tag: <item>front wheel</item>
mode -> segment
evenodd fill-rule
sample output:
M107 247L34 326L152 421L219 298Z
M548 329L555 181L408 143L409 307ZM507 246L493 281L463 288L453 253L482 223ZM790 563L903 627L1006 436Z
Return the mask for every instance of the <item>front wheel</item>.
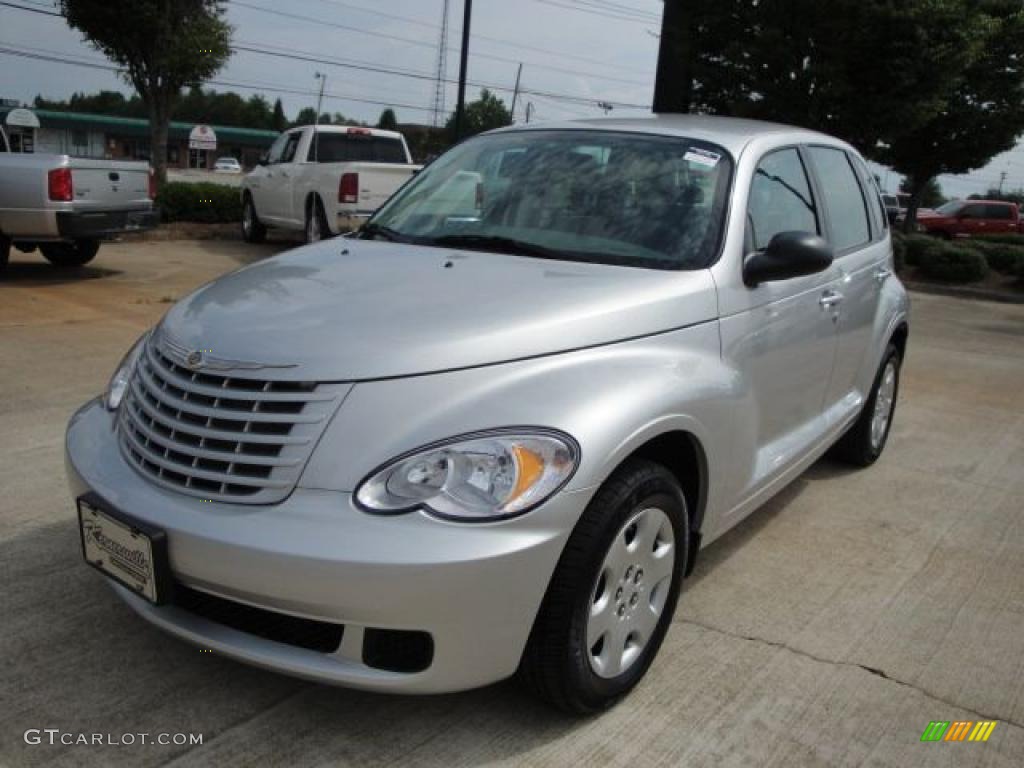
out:
M97 254L100 244L98 240L76 240L69 243L41 243L39 248L45 258L52 264L59 267L78 267L89 263Z
M891 427L899 386L901 358L898 349L889 343L876 377L869 397L858 419L836 445L833 452L836 457L858 466L867 467L877 460L885 447Z
M265 226L259 221L251 195L246 193L243 202L241 225L243 238L245 242L252 243L260 243L265 241L267 232Z
M645 460L630 460L612 475L591 501L566 545L533 628L519 672L539 696L560 709L575 714L593 713L609 707L639 683L659 650L674 613L689 550L689 525L685 498L675 477L664 466Z

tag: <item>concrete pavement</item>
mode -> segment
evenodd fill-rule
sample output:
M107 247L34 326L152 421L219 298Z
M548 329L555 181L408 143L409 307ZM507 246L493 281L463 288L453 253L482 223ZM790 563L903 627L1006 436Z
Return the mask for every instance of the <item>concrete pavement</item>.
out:
M1024 757L1024 307L915 295L908 360L889 447L876 467L858 472L823 460L763 509L703 553L695 575L686 583L677 619L647 679L633 695L603 716L576 721L551 712L508 683L466 694L421 698L392 698L312 685L242 666L171 639L138 620L81 561L73 510L63 482L63 426L76 406L102 390L123 351L175 301L203 281L286 247L223 242L110 244L79 274L56 271L36 255L13 254L9 273L0 280L0 655L0 765L369 765L892 766L1021 766ZM75 734L202 733L202 746L25 744L25 730L47 728ZM919 742L929 720L998 720L988 744Z

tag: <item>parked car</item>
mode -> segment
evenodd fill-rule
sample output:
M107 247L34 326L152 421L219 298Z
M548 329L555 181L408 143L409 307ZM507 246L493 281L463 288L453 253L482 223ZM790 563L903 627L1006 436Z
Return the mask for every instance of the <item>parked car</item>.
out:
M150 170L147 163L76 158L67 155L11 152L4 131L0 127L0 272L8 265L11 246L28 254L38 248L47 260L58 267L79 267L94 259L102 240L127 232L146 230L157 226L158 219L153 207L154 186Z
M1017 233L1024 231L1021 220L1018 204L999 201L977 200L955 200L947 203L934 210L923 210L918 212L917 221L919 230L929 234L950 238L969 237L984 234Z
M403 136L397 132L359 127L331 126L303 126L283 133L275 142L259 165L243 179L241 195L243 204L242 233L247 242L259 242L265 238L267 227L304 231L308 243L359 227L385 201L421 167L414 164Z
M471 138L441 156L385 204L355 238L296 249L222 277L182 300L129 350L103 394L73 415L66 438L69 486L78 506L85 558L114 582L116 591L143 619L227 657L306 678L377 691L428 693L473 688L519 673L543 698L573 713L607 708L641 680L669 629L684 576L691 573L700 551L776 494L830 448L858 467L873 464L887 443L908 334L908 297L893 271L892 245L879 194L862 158L849 145L821 134L769 124L696 115L517 126Z
M899 197L893 194L882 194L882 200L886 217L890 225L894 226L905 218L906 209L901 207Z
M214 165L214 172L221 173L228 173L237 174L242 173L242 168L240 163L235 157L222 157L217 160Z

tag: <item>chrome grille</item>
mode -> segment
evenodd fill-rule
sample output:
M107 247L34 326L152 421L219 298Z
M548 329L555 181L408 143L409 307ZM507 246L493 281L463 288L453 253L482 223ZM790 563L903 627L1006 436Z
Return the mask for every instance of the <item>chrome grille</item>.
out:
M140 358L121 407L119 425L121 451L135 468L160 485L202 498L252 504L266 504L282 500L291 492L304 465L337 404L346 385L272 380L246 376L231 376L191 370L177 361L173 345L163 346L158 338L149 340Z

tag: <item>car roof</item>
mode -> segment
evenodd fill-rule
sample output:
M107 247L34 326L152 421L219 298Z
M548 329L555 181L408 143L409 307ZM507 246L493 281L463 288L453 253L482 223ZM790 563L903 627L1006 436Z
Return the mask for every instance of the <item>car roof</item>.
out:
M769 135L776 136L789 134L795 143L824 143L850 147L845 142L823 133L784 124L738 118L702 115L678 114L652 114L640 117L605 117L510 126L498 131L533 130L555 130L578 129L631 132L684 137L706 141L720 145L736 157L751 140Z
M322 133L347 134L349 133L358 134L369 134L376 137L389 138L401 138L402 134L399 132L362 126L329 124L319 124L314 127L316 127L317 132ZM297 132L313 126L314 125L304 125L293 128L289 132Z

